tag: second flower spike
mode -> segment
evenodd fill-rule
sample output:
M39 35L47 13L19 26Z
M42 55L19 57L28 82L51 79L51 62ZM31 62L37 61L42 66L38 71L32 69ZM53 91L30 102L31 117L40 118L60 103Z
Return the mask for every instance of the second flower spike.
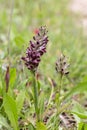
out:
M56 67L55 68L57 72L61 74L61 76L69 74L69 67L70 63L69 65L68 60L66 56L62 54L61 54L56 63Z

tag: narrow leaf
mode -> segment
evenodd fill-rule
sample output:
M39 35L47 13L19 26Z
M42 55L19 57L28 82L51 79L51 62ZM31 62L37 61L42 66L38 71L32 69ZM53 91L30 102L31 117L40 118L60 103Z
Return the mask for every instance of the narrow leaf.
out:
M65 99L68 98L70 98L73 94L80 93L87 91L87 82L84 82L80 83L76 86L71 89L70 92L67 93L65 97Z
M39 109L40 119L42 119L42 117L44 110L44 98L45 96L43 92L42 92L39 99Z
M16 69L15 68L11 68L10 71L10 81L9 86L12 87L13 87L14 84L16 79Z
M72 109L72 113L76 114L79 118L83 119L87 119L87 111L85 111L85 109L77 102L74 103L74 108Z
M22 108L25 97L25 91L21 91L17 97L16 99L17 109L18 114L20 114L20 112Z

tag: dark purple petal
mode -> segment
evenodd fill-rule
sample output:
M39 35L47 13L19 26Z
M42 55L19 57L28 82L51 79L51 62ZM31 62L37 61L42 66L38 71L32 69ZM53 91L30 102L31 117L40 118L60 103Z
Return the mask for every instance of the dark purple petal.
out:
M47 34L46 27L44 26L40 28L39 28L38 32L34 37L33 35L33 39L34 41L31 40L30 42L30 46L27 48L26 52L26 56L21 58L25 63L25 64L29 70L33 71L37 71L36 70L41 60L41 56L46 52L46 46L48 42L48 36L45 34Z

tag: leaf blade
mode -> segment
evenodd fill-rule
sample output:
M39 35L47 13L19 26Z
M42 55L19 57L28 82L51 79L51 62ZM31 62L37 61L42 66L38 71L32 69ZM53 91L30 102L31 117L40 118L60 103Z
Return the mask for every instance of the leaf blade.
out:
M11 123L11 124L15 130L18 130L18 116L17 112L16 103L14 99L7 94L5 94L3 101L3 105L6 113Z

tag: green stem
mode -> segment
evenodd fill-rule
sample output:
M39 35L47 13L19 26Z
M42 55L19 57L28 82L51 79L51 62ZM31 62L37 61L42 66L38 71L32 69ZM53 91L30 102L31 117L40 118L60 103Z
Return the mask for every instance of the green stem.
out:
M36 79L35 72L31 73L33 74L33 86L34 98L34 102L35 110L37 119L37 123L39 120L39 115L38 102L38 89L36 83Z
M61 101L60 99L61 95L62 84L62 80L63 76L61 74L60 79L60 84L58 90L58 96L57 109L57 113L59 116L59 112Z
M60 76L60 81L59 92L59 103L60 101L61 92L62 86L62 81L63 75Z
M59 117L60 111L61 99L60 101L61 93L62 85L62 81L63 75L61 75L60 79L60 83L58 92L58 96L57 109L56 122L55 126L56 130L58 130L59 125L58 121L59 123Z

